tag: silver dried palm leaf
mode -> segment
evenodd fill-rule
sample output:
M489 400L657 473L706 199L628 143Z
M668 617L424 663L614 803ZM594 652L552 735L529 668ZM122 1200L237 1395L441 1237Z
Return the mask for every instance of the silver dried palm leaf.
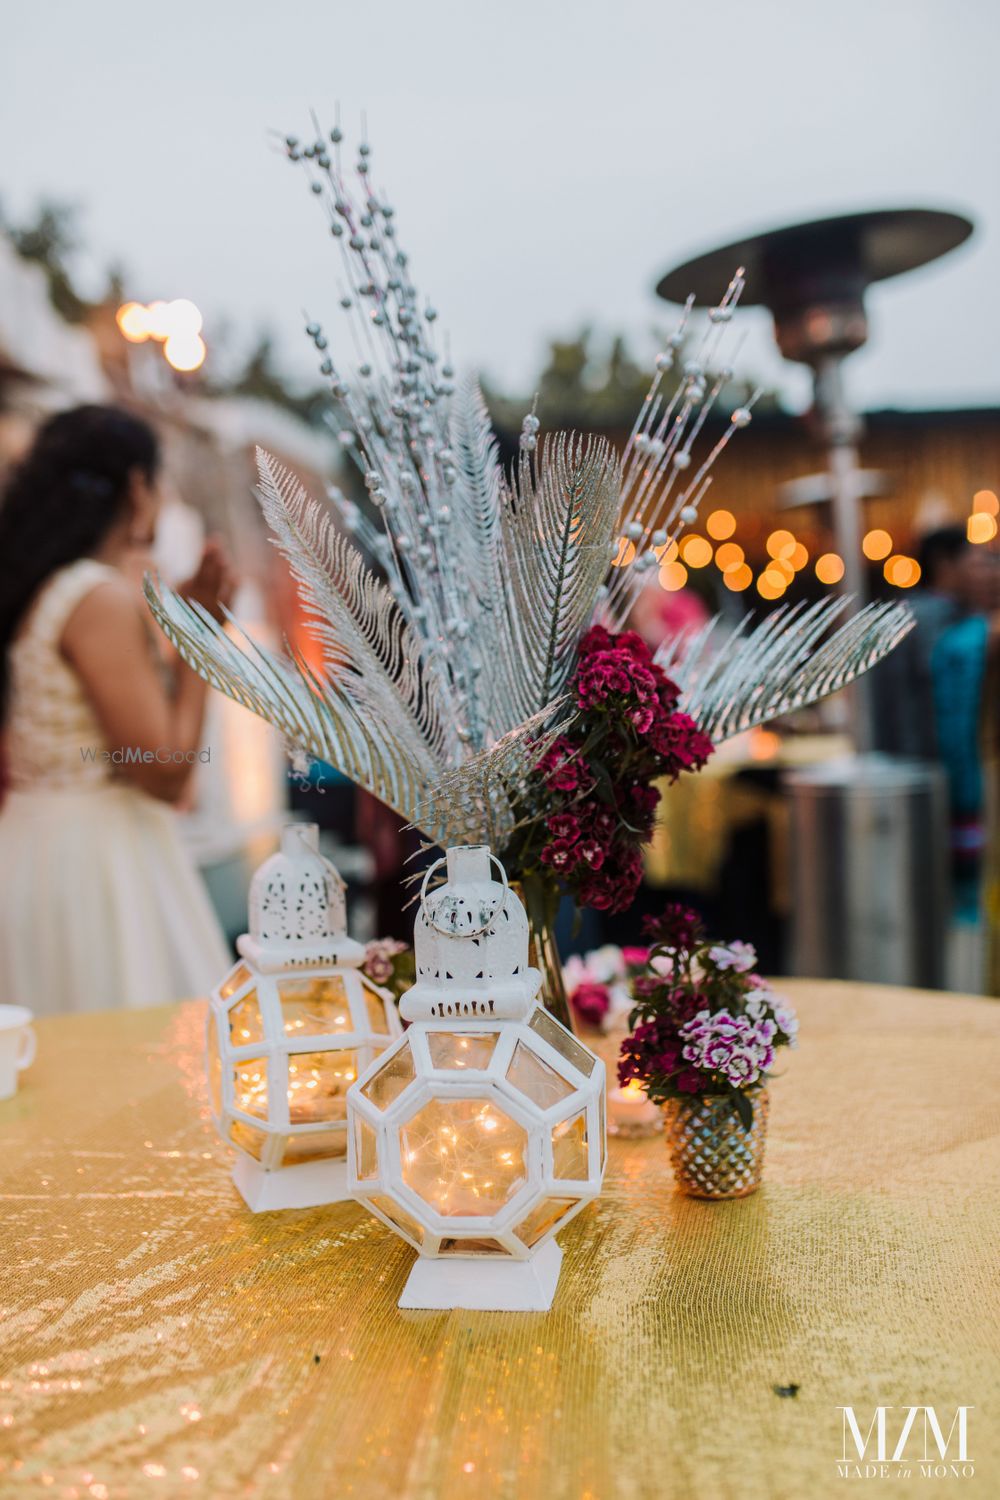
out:
M700 454L698 440L731 374L721 357L722 342L744 283L738 270L681 371L673 368L688 333L689 304L656 363L655 374L620 461L603 440L562 434L539 440L535 414L525 416L513 475L505 479L486 408L475 380L457 381L437 334L437 312L420 296L398 239L393 208L373 185L370 149L362 144L353 185L342 166L340 129L306 146L287 141L287 154L304 165L340 257L340 302L347 314L353 352L341 366L318 322L307 326L329 387L337 437L362 474L369 501L364 508L333 487L324 508L266 455L259 455L260 501L275 538L292 568L324 660L318 673L292 653L282 659L229 635L202 612L149 581L146 593L156 618L184 656L211 684L275 724L291 745L332 764L438 842L487 842L502 849L522 812L519 805L532 764L551 736L575 662L578 638L595 617L618 629L663 553L696 518L715 457L751 418L752 401L734 411L715 445ZM758 673L756 699L726 662L711 664L708 638L666 655L684 677L690 703L712 733L756 714L755 722L856 671L862 658L879 656L898 632L897 616L874 614L860 618L808 660L825 627L816 615L792 672L776 648L778 626L761 627L747 638L746 674ZM630 543L636 553L630 566L610 566Z
M810 704L848 684L879 661L906 635L915 623L909 610L901 603L877 603L860 610L830 634L831 628L848 608L851 600L840 597L805 606L779 607L752 629L749 615L734 628L721 627L718 617L699 631L666 644L657 654L657 662L681 689L681 706L716 743Z

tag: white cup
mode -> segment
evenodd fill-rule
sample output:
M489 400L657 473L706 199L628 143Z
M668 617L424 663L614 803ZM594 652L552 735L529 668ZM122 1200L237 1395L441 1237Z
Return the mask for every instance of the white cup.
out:
M36 1037L31 1025L32 1011L22 1006L0 1004L0 1100L12 1097L17 1093L19 1072L30 1066L36 1055Z

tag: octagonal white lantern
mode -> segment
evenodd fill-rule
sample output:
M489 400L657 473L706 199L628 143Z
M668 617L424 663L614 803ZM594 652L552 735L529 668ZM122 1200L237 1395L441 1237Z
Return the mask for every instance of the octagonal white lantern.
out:
M412 1026L362 1074L348 1092L348 1177L350 1188L372 1211L420 1252L399 1302L406 1308L547 1309L556 1290L562 1253L553 1236L599 1191L605 1166L604 1064L537 1002L542 975L528 965L528 925L523 906L506 882L491 879L491 853L485 846L465 846L447 850L447 883L428 895L426 879L415 929L416 984L401 999L401 1014Z
M359 972L365 949L347 935L344 883L333 865L319 854L318 826L294 823L283 830L280 851L262 864L253 877L249 897L250 932L236 941L241 959L212 994L207 1026L209 1088L213 1115L220 1134L237 1152L232 1178L250 1208L256 1211L313 1206L346 1198L346 1097L349 1086L402 1031L392 996Z

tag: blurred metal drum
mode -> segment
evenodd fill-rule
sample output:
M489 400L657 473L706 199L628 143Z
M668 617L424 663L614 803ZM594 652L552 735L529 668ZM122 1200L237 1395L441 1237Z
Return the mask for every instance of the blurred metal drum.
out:
M858 980L930 988L944 988L949 899L946 786L942 772L935 766L872 754L841 759L790 774L785 781L791 804L790 874L793 897L790 930L789 971L795 975Z

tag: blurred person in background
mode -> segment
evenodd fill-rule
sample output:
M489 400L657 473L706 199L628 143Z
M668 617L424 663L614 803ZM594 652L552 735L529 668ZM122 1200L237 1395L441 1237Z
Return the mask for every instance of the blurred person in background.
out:
M875 749L887 754L930 762L939 759L937 717L931 667L933 652L942 632L962 618L972 606L975 592L973 548L968 541L964 526L952 525L929 532L919 542L915 553L921 570L921 586L909 592L906 601L916 620L915 627L886 659L874 669L872 699L874 719Z
M931 664L938 752L948 778L952 864L957 916L963 922L976 922L979 917L980 880L985 839L984 812L985 793L983 763L984 729L991 707L985 696L992 634L1000 602L1000 560L981 546L969 546L963 557L961 571L963 614L940 631L932 651Z
M199 877L181 842L172 807L184 793L200 749L207 686L181 659L162 656L144 601L127 574L137 551L152 544L159 508L157 439L145 422L112 407L83 406L47 420L0 501L0 692L4 785L0 817L0 1001L27 1005L37 1014L150 1005L205 993L231 960ZM180 591L218 616L234 584L218 542L207 543L196 576Z

